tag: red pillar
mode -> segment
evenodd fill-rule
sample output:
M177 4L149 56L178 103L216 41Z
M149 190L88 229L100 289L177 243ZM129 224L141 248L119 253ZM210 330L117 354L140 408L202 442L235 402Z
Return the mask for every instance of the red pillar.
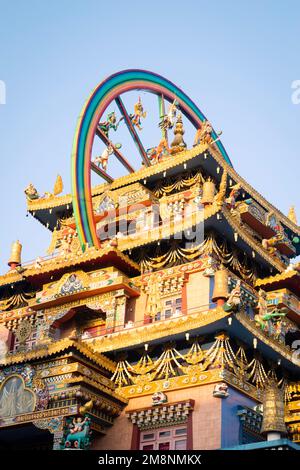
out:
M138 424L133 424L132 436L131 443L131 449L129 450L139 450L140 436L140 431L137 425Z

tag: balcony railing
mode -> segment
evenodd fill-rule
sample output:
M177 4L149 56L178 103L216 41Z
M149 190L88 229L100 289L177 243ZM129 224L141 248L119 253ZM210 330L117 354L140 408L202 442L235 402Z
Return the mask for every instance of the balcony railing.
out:
M186 312L181 311L181 313L173 315L166 319L156 320L151 317L146 317L142 320L134 322L129 321L125 323L108 328L105 326L99 328L94 332L88 332L88 335L85 336L85 332L81 337L82 340L88 340L93 339L107 335L118 333L122 331L134 330L138 328L143 327L146 325L160 324L164 324L165 322L179 318L187 317L192 314L206 312L216 307L216 304L212 303L208 304L190 308L186 310Z

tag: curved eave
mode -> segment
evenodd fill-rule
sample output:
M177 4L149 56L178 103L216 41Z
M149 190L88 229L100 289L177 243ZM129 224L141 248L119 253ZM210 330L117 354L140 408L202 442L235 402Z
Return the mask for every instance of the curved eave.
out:
M256 190L248 183L236 172L232 166L227 164L224 160L214 148L210 148L209 151L212 156L218 164L222 167L227 170L229 176L235 183L240 183L242 187L248 195L258 202L261 206L269 212L273 212L276 217L295 235L300 236L300 227L291 221L290 219L274 206L270 203ZM299 251L300 253L300 246Z
M40 268L36 268L32 266L27 268L21 275L9 274L0 277L0 286L22 281L26 280L35 281L39 279L44 280L48 278L50 274L57 272L64 271L69 268L81 266L94 265L99 269L103 267L113 266L117 267L126 274L138 275L140 272L140 266L132 260L118 249L113 247L98 250L93 248L92 248L79 255L74 255L65 260L58 257L54 257L49 260L44 261Z
M250 249L258 255L260 261L268 265L273 267L280 272L284 271L286 269L286 265L282 262L276 258L272 256L249 235L246 230L242 228L242 227L235 219L230 213L230 212L224 205L222 211L222 212L229 225L232 229L234 234L235 231L238 235L245 243Z
M164 338L168 341L182 339L187 331L192 334L197 332L201 327L201 333L206 334L216 331L225 327L227 314L223 309L212 309L214 310L203 311L187 315L174 319L167 320L129 329L123 330L117 333L107 335L91 340L93 349L99 353L121 350L129 350L146 342L150 341L154 344L160 344Z
M255 324L245 313L240 312L237 314L232 316L233 320L231 326L227 328L229 335L231 331L245 343L253 348L253 338L257 338L258 342L257 349L265 358L269 358L276 365L279 357L281 360L281 367L300 376L300 361L293 358L293 352L286 346L280 343L263 332Z
M262 279L256 279L256 286L264 289L268 291L271 290L275 290L285 288L289 289L292 292L300 296L300 275L297 271L291 270L285 271L277 275Z
M126 330L100 337L93 340L93 347L97 352L104 353L109 353L117 351L127 351L140 348L145 343L151 343L151 345L157 345L167 342L184 340L186 332L189 332L190 337L211 335L222 331L226 331L230 337L239 339L253 351L253 338L258 338L258 344L257 351L261 353L263 357L267 358L277 364L279 356L281 360L281 366L294 374L300 375L300 361L294 360L291 350L277 341L265 335L254 324L245 313L241 313L234 315L225 312L221 308L192 314L173 319L157 322L139 327ZM232 316L232 322L229 327L228 318Z
M102 368L103 368L110 372L114 372L116 365L114 361L98 353L96 354L87 344L69 339L64 339L44 346L37 349L32 349L25 352L17 352L0 359L0 365L4 366L35 361L52 357L62 353L66 353L69 351L76 350L93 362Z

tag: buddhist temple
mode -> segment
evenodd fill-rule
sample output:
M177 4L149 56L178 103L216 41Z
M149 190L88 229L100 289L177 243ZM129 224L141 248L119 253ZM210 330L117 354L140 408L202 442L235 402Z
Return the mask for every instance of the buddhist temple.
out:
M0 278L0 449L171 450L274 448L300 448L300 262L300 231L294 206L286 216L238 174L221 141L221 132L214 129L195 103L179 88L164 77L144 70L125 70L109 77L96 86L81 111L75 134L71 158L72 186L70 194L64 194L62 177L58 176L52 191L40 190L38 180L28 184L25 193L28 215L36 220L36 238L41 230L49 232L49 248L29 263L22 256L22 240L12 240L12 248ZM153 119L156 123L150 148L143 143L144 129ZM127 133L134 144L130 152L122 142L119 132ZM153 100L153 109L146 109L144 94ZM128 92L136 99L134 107L125 99ZM120 177L115 171L116 162L125 170ZM98 183L92 185L91 173Z

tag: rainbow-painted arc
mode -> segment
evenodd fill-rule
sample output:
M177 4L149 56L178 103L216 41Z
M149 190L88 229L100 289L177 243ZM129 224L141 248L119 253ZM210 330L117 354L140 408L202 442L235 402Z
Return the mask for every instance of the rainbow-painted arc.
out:
M99 247L99 241L97 236L93 213L91 191L91 180L90 165L93 141L97 125L106 109L112 101L125 92L133 90L144 90L158 95L162 95L171 103L176 96L181 111L197 129L206 118L196 105L181 89L165 78L152 72L134 69L119 72L108 77L95 88L86 102L80 114L75 134L72 152L72 188L73 208L78 234L83 251L87 245ZM220 140L215 143L225 159L231 166L231 162ZM213 137L217 138L217 134L213 131Z

